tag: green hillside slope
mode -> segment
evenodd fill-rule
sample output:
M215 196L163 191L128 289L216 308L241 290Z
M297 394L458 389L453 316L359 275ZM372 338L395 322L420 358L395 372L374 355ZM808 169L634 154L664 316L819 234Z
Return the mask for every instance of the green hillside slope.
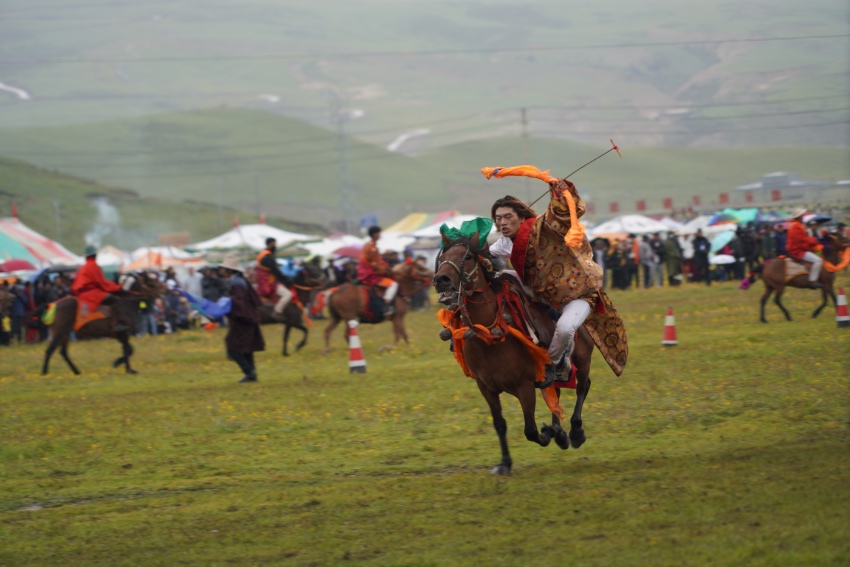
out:
M691 205L691 196L700 195L704 204L716 203L718 194L731 191L734 187L759 180L762 174L777 171L791 171L807 179L830 181L850 178L850 149L825 147L707 149L701 148L647 148L622 146L622 160L613 153L576 174L572 179L596 206L597 215L606 216L609 201L619 201L621 211L633 211L636 199L646 199L649 210L659 210L664 197L672 198L676 208ZM471 142L438 149L418 158L427 164L438 165L457 180L464 193L476 196L483 203L474 212L486 213L492 200L511 192L521 198L534 199L547 188L540 181L516 178L487 181L478 171L483 166L510 166L528 162L559 176L566 175L608 148L606 139L602 139L599 146L594 147L551 139L529 139L527 153L521 139L505 138L494 140Z
M408 129L438 127L429 138L430 147L450 144L495 127L507 118L519 132L519 108L528 107L530 132L541 136L554 128L574 140L590 142L602 123L628 133L630 144L743 145L847 145L848 3L834 0L769 0L698 2L647 0L610 3L545 1L520 4L512 0L436 0L424 2L273 0L207 0L70 3L64 0L6 0L0 8L0 81L29 93L29 99L0 90L0 126L52 125L96 121L223 105L266 110L320 125L329 125L329 91L339 95L343 106L362 111L362 117L349 125L355 136L376 143L386 143Z
M425 166L413 159L347 138L341 151L337 134L271 113L237 109L214 109L157 115L141 119L53 127L0 130L0 154L114 186L130 188L147 197L175 200L189 199L228 206L247 211L328 224L343 218L357 220L362 213L384 213L394 218L412 206L439 207L448 200L439 169ZM342 191L339 159L342 151L348 164L345 180L347 191Z
M17 205L20 220L44 235L58 240L72 251L80 253L87 242L86 236L101 244L111 244L124 249L157 244L157 236L163 233L188 232L193 242L213 237L230 228L235 214L233 210L200 203L177 202L147 197L141 198L133 192L48 171L18 161L0 158L0 216L9 216L13 201ZM270 224L286 229L316 233L322 227L275 218L267 218ZM247 224L258 221L255 215L239 213L240 221ZM99 209L94 204L97 199L109 206Z

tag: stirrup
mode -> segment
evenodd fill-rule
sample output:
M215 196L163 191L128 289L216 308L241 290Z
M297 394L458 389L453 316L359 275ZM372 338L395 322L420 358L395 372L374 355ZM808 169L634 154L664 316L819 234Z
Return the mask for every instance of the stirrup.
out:
M545 369L545 378L543 382L535 382L535 387L539 389L545 389L552 385L556 378L555 367L551 364L546 364Z

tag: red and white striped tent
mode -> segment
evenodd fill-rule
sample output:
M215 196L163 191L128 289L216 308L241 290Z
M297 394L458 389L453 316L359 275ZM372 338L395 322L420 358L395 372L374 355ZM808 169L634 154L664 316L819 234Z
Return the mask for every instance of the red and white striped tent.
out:
M24 258L43 267L50 265L80 265L84 262L81 257L74 254L57 242L36 232L20 221L16 216L0 218L0 240L18 245L17 250L24 249L32 259ZM10 255L14 255L13 251Z

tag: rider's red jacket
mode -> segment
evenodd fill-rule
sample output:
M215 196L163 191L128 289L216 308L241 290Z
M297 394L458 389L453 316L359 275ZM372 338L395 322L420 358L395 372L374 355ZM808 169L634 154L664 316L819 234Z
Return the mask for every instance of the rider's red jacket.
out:
M817 239L808 235L805 226L801 220L795 219L791 224L788 230L786 248L789 255L795 259L799 259L808 251L819 251L822 247Z
M80 301L86 303L91 311L97 309L105 297L110 293L115 293L122 290L121 285L108 280L104 276L94 257L89 257L82 268L78 271L71 288L73 294L78 297Z

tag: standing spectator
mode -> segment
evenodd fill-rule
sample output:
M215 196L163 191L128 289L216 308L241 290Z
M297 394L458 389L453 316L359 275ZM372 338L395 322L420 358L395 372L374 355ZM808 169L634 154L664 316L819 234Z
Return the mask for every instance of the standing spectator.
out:
M640 289L641 285L641 279L639 273L639 266L641 265L640 248L641 243L635 234L629 234L631 248L629 252L629 258L627 258L629 269L630 270L629 277L630 283L633 277L636 289Z
M693 242L689 234L685 234L680 237L679 242L680 248L682 252L682 264L683 272L686 276L686 280L695 281L694 250Z
M212 267L205 267L201 269L203 277L201 282L202 290L202 296L206 299L215 302L224 296L225 287L218 275L217 270Z
M787 250L786 246L787 240L787 236L785 228L779 225L776 230L775 240L776 244L776 252L777 256L783 256L787 255Z
M238 364L244 375L240 383L258 382L253 352L265 350L265 343L259 325L260 320L259 311L261 300L256 292L243 277L243 269L239 263L238 256L234 254L227 254L221 266L229 277L232 306L228 316L230 323L226 339L227 355Z
M663 271L663 266L666 260L664 245L661 239L661 233L654 233L650 242L653 253L653 259L656 282L656 287L662 287L664 278Z
M10 290L14 297L12 301L11 312L11 331L12 337L17 339L18 344L22 343L24 336L24 332L25 322L28 300L25 293L24 288L20 283L20 280L16 279Z
M776 241L775 232L772 226L770 225L762 228L760 232L761 246L764 260L772 259L777 257L776 248Z
M709 275L709 262L708 258L711 247L710 242L703 236L702 231L698 229L693 242L695 273L695 282L705 281L706 285L711 286L711 278Z
M606 265L606 256L611 246L609 241L605 238L595 238L591 243L594 261L602 268L602 284L603 288L607 288L610 277L609 271Z
M650 288L655 278L655 266L658 262L654 260L655 256L650 243L650 239L648 235L644 235L639 245L638 253L643 269L643 288Z
M628 285L625 262L619 243L615 240L611 247L608 255L605 260L611 274L611 286L616 289L626 290Z
M202 286L203 276L200 274L195 272L194 268L189 266L187 275L180 284L181 288L195 297L203 297L203 290Z
M667 272L668 285L677 286L681 284L681 251L675 236L673 232L669 232L667 238L663 243L665 261Z
M178 331L178 324L180 305L180 300L182 296L179 292L175 281L172 277L166 280L167 290L163 297L163 301L165 324L166 333L172 333Z
M741 229L739 228L734 236L727 246L730 248L730 254L735 257L735 261L732 265L735 280L741 280L744 276L745 258L743 250L743 244L741 238Z

